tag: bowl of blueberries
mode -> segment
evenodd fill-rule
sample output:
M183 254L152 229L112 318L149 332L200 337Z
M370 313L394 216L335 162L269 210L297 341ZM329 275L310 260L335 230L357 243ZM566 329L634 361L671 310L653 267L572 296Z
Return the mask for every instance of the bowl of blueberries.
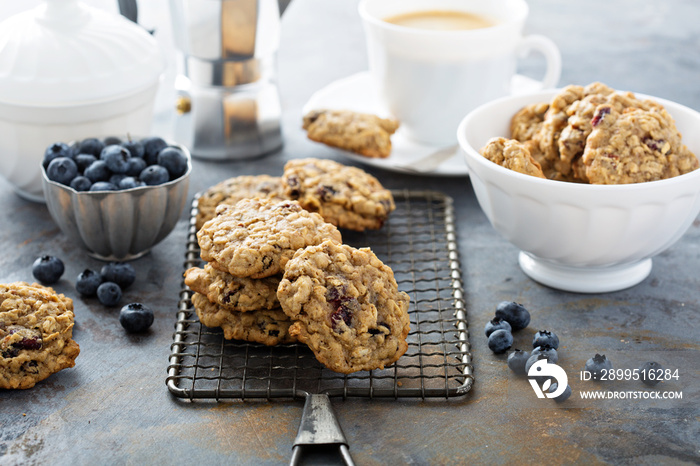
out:
M74 240L93 257L104 260L121 261L135 259L149 252L151 248L166 237L175 226L187 201L190 174L192 167L190 154L185 146L170 143L156 136L141 139L110 137L103 139L89 138L69 143L55 142L46 149L42 164L42 182L47 207L53 219L64 233Z

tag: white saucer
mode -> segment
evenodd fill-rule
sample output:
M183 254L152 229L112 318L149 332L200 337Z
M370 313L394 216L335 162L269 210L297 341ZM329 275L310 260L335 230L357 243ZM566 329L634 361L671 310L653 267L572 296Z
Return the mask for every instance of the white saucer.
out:
M452 147L441 147L418 143L406 137L400 128L392 137L392 154L384 159L365 157L351 152L338 149L343 155L355 161L391 171L434 176L468 176L468 169L462 153L456 144ZM303 108L303 115L311 110L320 108L343 109L374 114L385 117L390 116L388 110L383 107L369 72L364 71L333 82L313 94ZM540 90L539 82L521 75L514 75L512 85L515 95Z

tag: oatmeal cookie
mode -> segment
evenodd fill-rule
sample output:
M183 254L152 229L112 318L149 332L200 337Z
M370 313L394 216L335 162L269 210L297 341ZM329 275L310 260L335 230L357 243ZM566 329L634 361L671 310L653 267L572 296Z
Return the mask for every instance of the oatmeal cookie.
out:
M548 165L563 175L567 175L570 168L560 162L560 156L558 146L558 141L561 131L566 127L568 119L567 111L572 104L584 97L584 88L580 86L571 85L564 88L553 98L547 111L541 127L536 136L542 154Z
M32 387L38 382L63 369L73 367L80 350L78 345L72 338L72 331L74 324L74 315L67 305L72 309L72 302L63 295L58 295L51 289L40 285L18 282L7 284L0 284L0 388L11 389L24 389Z
M227 179L207 189L200 197L198 201L198 213L196 219L196 228L199 230L205 222L214 217L216 207L221 204L228 204L232 205L245 198L265 198L275 200L282 200L286 199L283 192L282 181L280 177L275 177L267 175L259 175L255 176L240 176Z
M380 118L374 115L361 113L345 110L314 110L306 114L303 118L303 127L306 131L309 139L342 149L351 151L370 158L385 158L390 155L392 147L390 137L398 128L399 124L396 120Z
M195 292L192 297L192 302L201 323L208 327L221 327L224 333L224 338L260 343L265 345L272 346L283 343L292 343L297 341L295 337L291 336L288 331L292 322L281 309L260 310L249 312L241 312L231 311L211 302L207 297Z
M481 154L487 159L499 165L517 172L541 178L545 178L540 165L531 155L529 151L525 145L515 140L498 137L490 139L485 147L481 149Z
M625 184L659 180L676 176L698 169L698 159L681 142L681 137L672 118L665 110L654 107L649 110L644 110L637 108L627 108L621 113L610 105L604 104L596 108L592 121L593 129L589 135L582 159L587 179L593 184Z
M281 279L280 275L260 279L256 279L235 277L225 272L216 269L207 263L203 268L189 268L184 275L184 282L193 291L204 295L213 303L225 309L240 312L246 312L264 309L272 309L280 306L276 294L277 288Z
M544 120L546 112L549 108L549 103L538 103L529 105L523 108L514 115L511 121L510 130L511 134L511 138L521 142L525 142L533 139L540 129Z
M306 211L295 201L275 201L255 198L242 200L233 206L224 204L217 207L215 217L204 224L197 234L202 259L210 263L214 267L237 277L263 278L282 273L285 265L298 249L311 245L319 244L328 239L338 242L342 241L340 233L335 226L325 222L320 215Z
M330 160L310 159L293 159L285 165L283 179L285 186L285 195L292 199L298 200L302 207L312 212L318 212L326 221L339 227L359 231L381 228L388 216L395 208L393 197L390 191L384 188L376 178L358 168L344 165Z
M278 290L278 296L283 310L294 322L290 328L290 334L309 346L319 361L334 372L348 373L363 370L381 369L399 359L408 348L406 338L409 332L408 295L399 291L392 270L380 261L369 248L358 249L327 241L322 244L298 251L286 267L284 277Z

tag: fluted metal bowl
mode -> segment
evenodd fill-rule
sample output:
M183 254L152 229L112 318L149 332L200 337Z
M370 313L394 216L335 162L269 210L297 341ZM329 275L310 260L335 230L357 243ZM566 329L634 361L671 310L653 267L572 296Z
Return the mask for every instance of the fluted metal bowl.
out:
M139 187L120 191L90 192L79 192L68 186L49 180L42 166L42 182L47 207L53 219L62 231L95 258L112 261L124 261L138 258L149 252L151 248L165 238L174 229L187 201L190 174L192 169L191 156L186 147L169 142L170 146L178 147L184 152L188 160L187 172L179 178L160 185Z

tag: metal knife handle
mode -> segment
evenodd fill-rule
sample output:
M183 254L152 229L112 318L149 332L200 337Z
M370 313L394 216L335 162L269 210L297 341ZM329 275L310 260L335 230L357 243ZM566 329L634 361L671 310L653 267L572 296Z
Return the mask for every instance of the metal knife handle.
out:
M345 464L349 466L355 466L348 449L348 445L341 428L333 412L329 397L324 394L308 394L305 401L302 418L297 436L295 440L290 466L299 465L302 453L302 447L317 445L338 445Z

